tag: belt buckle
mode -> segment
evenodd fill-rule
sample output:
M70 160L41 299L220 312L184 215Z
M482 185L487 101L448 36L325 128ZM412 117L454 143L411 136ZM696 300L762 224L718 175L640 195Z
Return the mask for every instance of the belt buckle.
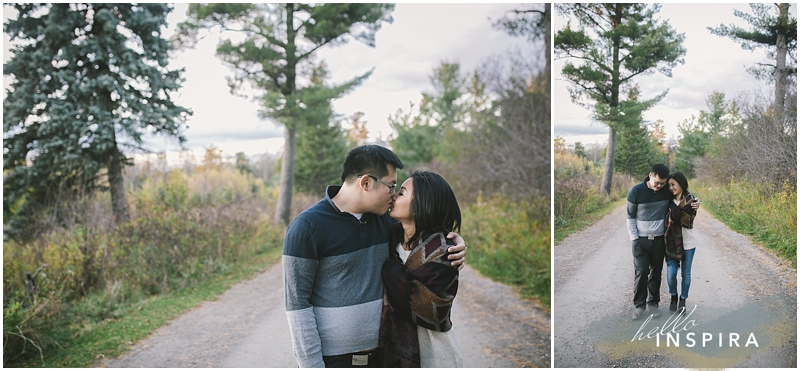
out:
M368 365L368 361L369 355L367 354L365 355L352 355L352 365L355 366L364 366Z
M649 236L648 234L648 239L650 240L654 240L655 238L655 236L651 234Z

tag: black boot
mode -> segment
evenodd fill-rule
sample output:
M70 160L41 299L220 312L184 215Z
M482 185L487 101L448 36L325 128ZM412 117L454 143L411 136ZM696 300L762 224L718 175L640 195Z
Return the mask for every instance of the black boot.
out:
M677 295L673 295L672 297L671 295L670 305L669 307L670 311L674 312L678 310L677 308L678 302L678 297Z
M685 300L687 299L681 298L680 297L678 304L678 309L676 310L680 311L682 308L685 312Z

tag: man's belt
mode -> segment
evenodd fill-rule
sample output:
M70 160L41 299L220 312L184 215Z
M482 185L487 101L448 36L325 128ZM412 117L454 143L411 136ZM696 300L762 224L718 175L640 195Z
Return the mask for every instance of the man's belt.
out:
M353 366L365 366L373 364L377 361L378 353L378 348L370 351L365 351L345 354L333 356L323 356L323 359L328 362L340 362L349 364Z
M646 238L650 240L659 240L664 238L664 236L662 235L648 235L646 236L639 236L639 238Z

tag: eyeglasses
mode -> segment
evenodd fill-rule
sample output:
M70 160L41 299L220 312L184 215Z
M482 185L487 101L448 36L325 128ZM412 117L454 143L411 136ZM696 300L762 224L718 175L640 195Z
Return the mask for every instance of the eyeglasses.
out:
M389 187L389 193L391 194L395 193L395 190L396 184L390 184L381 180L376 177L371 175L366 175L369 177L376 181L376 182L384 185L388 187Z
M656 179L653 179L654 185L658 187L662 187L666 185L666 182L658 182L654 180Z

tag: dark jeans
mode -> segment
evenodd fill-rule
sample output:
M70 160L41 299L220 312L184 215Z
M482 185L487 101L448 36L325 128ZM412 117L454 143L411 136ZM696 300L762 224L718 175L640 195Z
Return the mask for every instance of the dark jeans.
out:
M665 256L665 246L663 238L659 239L650 240L646 237L641 237L636 240L632 241L632 250L635 273L634 280L634 306L638 308L643 308L648 304L657 306L660 299L660 290L662 270Z
M356 368L360 367L377 368L383 367L380 358L380 353L378 348L376 350L368 352L360 352L343 355L331 356L323 356L323 360L326 368Z

